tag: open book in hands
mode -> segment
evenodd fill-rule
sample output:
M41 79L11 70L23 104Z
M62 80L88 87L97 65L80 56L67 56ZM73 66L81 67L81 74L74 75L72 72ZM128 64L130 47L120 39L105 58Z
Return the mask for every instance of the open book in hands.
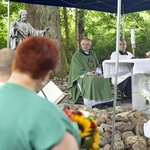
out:
M52 102L57 104L61 102L66 95L66 94L59 89L52 81L49 81L43 88L41 91L39 91L38 95L47 99Z

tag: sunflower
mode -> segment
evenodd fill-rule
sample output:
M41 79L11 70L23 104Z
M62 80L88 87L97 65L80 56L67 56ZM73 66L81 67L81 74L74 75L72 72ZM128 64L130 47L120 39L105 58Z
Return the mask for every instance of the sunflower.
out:
M74 115L73 117L73 121L77 122L77 123L79 127L80 133L82 138L86 137L86 136L90 135L91 128L91 124L90 120L86 118L82 115L81 116L77 115Z
M93 137L93 142L92 146L90 150L97 150L99 147L98 143L99 145L99 135L98 131L94 133L92 137Z
M68 109L64 109L64 111L66 114L70 119L72 121L76 122L78 125L80 134L82 139L82 143L80 148L90 150L97 150L99 147L99 136L97 124L96 120L91 116L89 114L82 110L83 111L76 111L66 108Z

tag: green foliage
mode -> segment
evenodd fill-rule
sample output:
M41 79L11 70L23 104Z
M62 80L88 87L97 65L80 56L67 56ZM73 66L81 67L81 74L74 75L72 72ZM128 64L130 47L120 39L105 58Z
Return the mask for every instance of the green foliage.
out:
M0 15L1 13L0 18L0 48L7 46L6 45L7 35L7 31L6 28L7 30L6 21L7 17L6 19L7 15L7 7L5 3L1 0L0 1Z
M116 32L117 28L116 23L117 18L116 14L94 11L85 10L85 35L91 39L92 41L92 50L93 50L97 53L100 64L104 59L109 59L112 52L116 50ZM120 33L120 38L124 38L127 42L127 50L131 52L132 52L131 41L131 26L135 27L136 44L135 53L137 58L141 58L145 57L145 52L149 51L150 45L150 16L149 18L150 11L141 11L143 12L139 12L127 14L123 16L121 16ZM68 8L67 10L69 22L70 41L71 45L72 53L76 52L75 51L75 25L75 9ZM65 34L63 21L63 17L61 14L61 25L62 35L64 47L65 47Z
M102 12L92 11L87 11L86 16L84 17L88 18L84 20L86 20L85 26L86 24L86 34L92 41L92 48L97 54L98 58L100 62L100 63L105 59L109 59L110 57L110 55L115 48L116 32L116 16L112 14Z
M92 41L92 48L97 54L100 64L104 59L109 59L112 52L115 51L116 47L116 29L117 31L116 22L116 14L114 14L103 12L85 10L85 18L80 18L85 20L85 35L89 37ZM150 45L150 11L142 11L140 12L139 12L127 14L121 17L120 36L120 38L123 38L123 32L124 34L125 39L127 42L127 50L131 52L132 52L131 42L130 41L131 37L130 32L131 26L135 27L136 44L135 53L137 58L141 58L145 57L145 52L149 51ZM7 4L4 0L0 0L0 48L6 47L7 39L7 20L8 22L7 13ZM67 9L69 28L70 38L69 36L71 46L72 54L75 52L75 47L76 43L75 38L75 9L73 8L67 8ZM20 9L24 9L25 7L23 3L17 3L11 2L10 7L10 22L18 18L18 13ZM61 26L62 42L63 46L66 50L66 41L64 24L63 11L61 7L60 10ZM122 21L124 17L124 23L123 25Z

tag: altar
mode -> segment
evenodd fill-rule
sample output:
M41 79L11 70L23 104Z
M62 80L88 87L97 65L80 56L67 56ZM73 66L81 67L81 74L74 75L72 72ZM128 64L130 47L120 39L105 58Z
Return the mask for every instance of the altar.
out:
M150 105L145 105L145 98L138 93L141 92L142 89L146 89L146 90L150 91L148 83L147 79L148 80L150 80L150 59L146 58L144 59L137 59L123 60L119 60L118 65L118 76L120 76L130 72L131 73L132 81L132 108L133 110L137 110L147 114L150 114ZM102 62L103 69L103 73L105 78L110 78L115 76L115 60L106 60Z

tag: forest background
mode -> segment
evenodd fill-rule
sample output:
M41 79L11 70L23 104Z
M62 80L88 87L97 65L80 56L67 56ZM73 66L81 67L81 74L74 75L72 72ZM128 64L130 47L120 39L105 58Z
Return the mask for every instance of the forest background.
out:
M64 77L68 74L71 60L72 56L80 47L79 43L83 37L89 37L92 42L92 50L96 52L100 63L105 60L110 58L111 53L116 50L116 21L117 17L116 14L109 13L96 11L87 10L71 8L61 7L47 6L39 5L35 5L10 2L10 22L18 19L18 14L21 9L26 9L28 13L28 22L36 29L45 29L46 27L50 27L50 29L46 36L54 40L57 44L59 48L60 52L60 57L59 64L55 72L55 76ZM131 27L135 27L135 40L136 44L135 53L136 58L146 58L145 53L150 51L150 10L144 11L126 14L121 16L120 38L124 38L127 42L127 50L132 52L131 39ZM8 22L7 7L7 2L4 0L0 0L0 49L6 47L7 47L7 26Z

